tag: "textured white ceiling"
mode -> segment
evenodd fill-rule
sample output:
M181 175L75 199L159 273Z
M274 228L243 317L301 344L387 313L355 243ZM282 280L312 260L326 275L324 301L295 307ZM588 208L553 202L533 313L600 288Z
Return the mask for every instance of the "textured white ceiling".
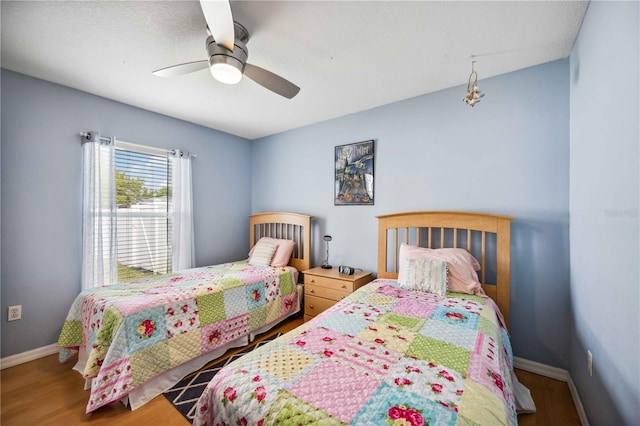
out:
M299 95L291 100L278 96L245 78L238 85L228 86L217 82L205 71L173 79L165 79L151 75L153 70L176 64L205 59L206 25L198 1L5 1L1 3L1 64L4 68L247 138L254 139L325 120L466 83L470 72L470 55L478 55L476 68L481 79L560 59L569 55L588 5L585 1L486 2L426 1L333 1L231 1L233 17L250 31L249 62L280 75L301 87Z

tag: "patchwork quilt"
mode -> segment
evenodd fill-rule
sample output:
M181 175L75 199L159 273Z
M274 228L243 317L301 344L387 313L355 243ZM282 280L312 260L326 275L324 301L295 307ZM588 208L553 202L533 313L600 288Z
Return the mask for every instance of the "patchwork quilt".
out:
M147 278L82 292L73 303L59 337L60 361L64 361L79 347L87 347L88 360L83 374L85 378L94 378L86 413L91 412L104 405L122 398L141 385L164 372L294 313L297 308L297 294L295 289L294 274L290 269L249 265L245 261L186 270L180 273Z
M340 425L517 425L515 403L511 385L512 355L509 339L497 307L491 299L454 293L443 296L401 289L394 280L376 280L360 289L309 322L230 364L219 372L208 385L198 403L194 425L294 425L305 424Z

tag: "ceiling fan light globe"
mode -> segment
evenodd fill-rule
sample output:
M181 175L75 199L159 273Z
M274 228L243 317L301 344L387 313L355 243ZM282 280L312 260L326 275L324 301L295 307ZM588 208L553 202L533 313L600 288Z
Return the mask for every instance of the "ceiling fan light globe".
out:
M215 79L222 83L227 84L237 84L241 79L243 74L241 70L231 64L222 62L212 64L210 68L211 73Z

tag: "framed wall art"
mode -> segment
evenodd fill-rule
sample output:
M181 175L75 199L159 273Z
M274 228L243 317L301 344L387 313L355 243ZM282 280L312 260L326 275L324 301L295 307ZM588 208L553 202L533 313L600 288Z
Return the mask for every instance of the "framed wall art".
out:
M334 205L374 205L374 140L360 142L351 144L335 146L335 180Z

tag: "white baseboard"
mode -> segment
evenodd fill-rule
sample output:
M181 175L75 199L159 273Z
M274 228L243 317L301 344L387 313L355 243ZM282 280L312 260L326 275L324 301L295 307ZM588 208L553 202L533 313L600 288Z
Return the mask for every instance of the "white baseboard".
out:
M514 357L514 367L523 370L540 375L565 382L567 382L569 377L569 372L563 369L550 366L537 362L517 357Z
M25 352L10 356L0 359L0 370L14 366L24 363L47 356L54 354L58 352L60 348L56 344L52 344L47 346L35 349Z
M567 383L577 412L581 423L584 426L589 426L589 422L578 392L572 379L569 372L563 369L532 361L517 357L514 357L514 367L519 369L550 378L565 382Z
M570 375L569 375L567 383L568 383L569 389L575 404L576 408L580 421L583 426L588 426L590 425L587 417L586 412L580 398L576 387Z

